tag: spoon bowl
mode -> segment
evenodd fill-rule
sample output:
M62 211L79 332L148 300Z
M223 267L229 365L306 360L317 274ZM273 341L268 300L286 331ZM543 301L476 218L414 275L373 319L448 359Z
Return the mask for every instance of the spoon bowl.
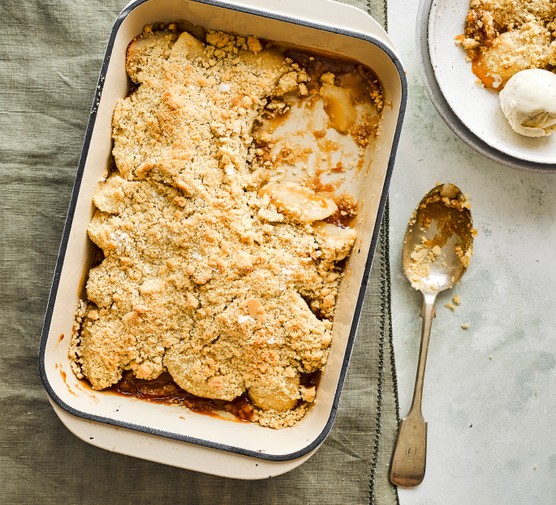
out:
M390 468L390 479L393 484L403 487L413 487L419 485L424 478L426 462L426 441L427 425L422 414L422 398L425 369L432 322L435 315L434 303L439 292L452 288L461 278L468 266L473 252L473 239L476 233L473 227L469 203L458 187L452 184L442 184L434 188L424 196L410 219L403 242L402 261L404 273L414 288L422 292L423 296L422 316L423 320L420 349L412 405L407 415L400 423L398 436Z
M438 292L451 288L458 282L468 266L473 250L473 239L475 232L472 226L472 220L468 201L458 187L452 184L443 184L434 188L423 198L410 219L403 242L402 261L404 272L413 287L421 291Z

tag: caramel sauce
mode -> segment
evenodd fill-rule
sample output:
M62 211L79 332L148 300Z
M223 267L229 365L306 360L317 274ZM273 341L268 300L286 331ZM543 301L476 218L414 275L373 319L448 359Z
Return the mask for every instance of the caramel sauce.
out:
M338 208L336 212L326 219L325 221L336 226L343 228L353 227L354 221L357 216L357 203L350 197L345 195L341 195L334 200Z
M78 284L78 295L80 299L87 299L86 288L87 283L89 276L90 270L95 267L101 264L104 258L104 255L101 249L89 240L88 240L87 244L88 250L87 258L85 262L85 266Z
M198 397L185 391L175 383L169 373L164 372L155 380L145 380L136 378L131 371L126 371L119 382L107 390L121 395L133 397L155 403L183 406L194 412L215 417L222 417L218 412L226 412L233 415L239 421L251 421L253 417L253 406L245 394L231 401L216 400Z
M322 375L322 371L316 371L311 373L302 374L300 378L300 384L308 388L313 387L318 388Z
M340 212L342 211L337 211L324 221L330 224L333 224L341 228L348 228L352 226L355 216L351 215L345 215Z
M321 173L319 171L313 178L309 180L309 184L311 188L317 193L329 193L333 194L335 189L333 185L329 183L323 183L320 177Z
M75 396L78 396L71 388L68 383L67 379L67 375L61 364L57 363L56 366L65 385L66 386L69 393Z
M169 373L164 372L157 379L151 380L137 379L131 371L126 371L120 381L106 391L126 396L130 396L154 403L183 406L196 413L231 420L228 416L222 416L223 411L233 415L238 422L249 422L253 419L254 409L246 393L231 401L218 400L199 397L188 393L176 384ZM300 383L306 387L318 387L321 376L321 371L301 375Z
M495 80L493 76L489 72L487 68L485 68L481 59L473 59L472 62L472 71L477 78L482 82L485 88L493 90L495 89L494 86Z
M333 173L342 173L346 171L346 166L345 168L341 161L329 170Z

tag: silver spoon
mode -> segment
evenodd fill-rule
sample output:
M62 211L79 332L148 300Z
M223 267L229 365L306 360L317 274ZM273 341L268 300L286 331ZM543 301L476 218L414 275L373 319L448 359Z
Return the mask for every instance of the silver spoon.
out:
M403 487L414 487L421 483L425 475L427 426L422 414L422 400L424 376L432 321L435 316L434 304L438 293L451 288L457 283L466 270L473 251L473 239L475 234L468 202L458 187L452 184L443 184L434 188L423 198L410 219L403 243L402 259L404 272L413 287L423 293L423 302L421 315L423 319L419 357L412 403L408 414L400 421L398 437L390 467L390 479L393 484Z

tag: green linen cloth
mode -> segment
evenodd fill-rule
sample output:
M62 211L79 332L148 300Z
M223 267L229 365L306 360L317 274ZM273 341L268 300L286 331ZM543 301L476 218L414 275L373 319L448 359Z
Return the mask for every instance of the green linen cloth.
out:
M361 504L392 505L398 502L396 490L387 481L387 470L397 426L397 399L393 360L390 307L390 282L387 213L382 229L354 351L335 426L318 452L303 465L284 475L262 481L244 481L222 478L170 467L101 450L77 439L63 426L51 408L39 378L37 359L40 333L60 239L97 77L112 24L128 0L1 0L0 7L0 245L0 501L3 505L30 504L251 504ZM353 5L369 11L380 23L386 24L386 0L349 1Z

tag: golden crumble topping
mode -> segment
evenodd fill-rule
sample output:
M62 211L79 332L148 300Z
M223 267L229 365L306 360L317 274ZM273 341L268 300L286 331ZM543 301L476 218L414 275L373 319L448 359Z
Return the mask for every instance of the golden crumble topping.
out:
M179 387L198 397L230 401L246 394L252 406L251 420L276 429L296 423L315 399L316 385L303 378L324 368L331 340L334 309L343 267L357 236L354 229L344 224L357 215L357 203L333 176L323 182L323 175L349 172L334 159L343 155L353 172L364 168L362 158L379 131L382 102L381 87L367 71L352 63L348 71L324 72L313 57L310 71L283 50L252 37L241 37L219 32L206 32L204 42L173 27L157 31L149 27L128 46L126 69L133 84L130 95L119 101L113 113L113 155L116 167L99 186L93 198L96 211L88 229L89 237L102 252L102 261L90 270L86 289L87 299L79 307L70 353L78 377L87 379L95 390L111 387L129 370L139 380L152 380L168 372ZM294 141L287 127L290 119L306 118ZM340 139L350 139L355 155L342 151Z
M524 69L539 68L553 71L556 67L556 3L550 0L472 0L465 22L464 33L456 37L456 42L462 45L472 63L473 72L486 88L498 91L502 89L511 76Z

